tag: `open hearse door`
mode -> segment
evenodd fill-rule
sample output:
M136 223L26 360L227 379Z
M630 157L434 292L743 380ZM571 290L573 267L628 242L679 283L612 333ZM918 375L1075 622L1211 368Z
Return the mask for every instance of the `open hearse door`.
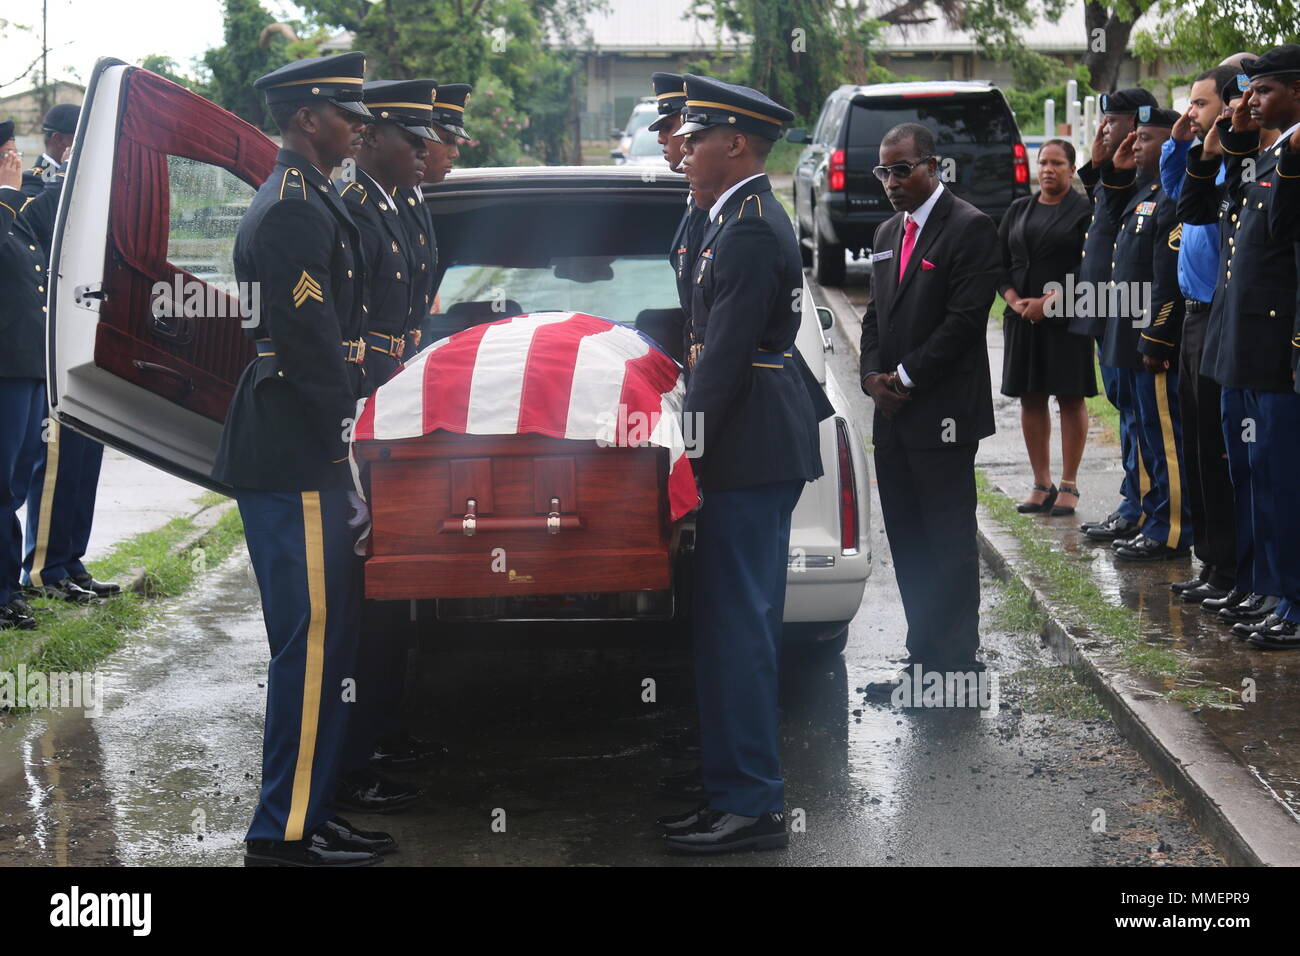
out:
M51 412L61 422L166 471L213 489L228 491L208 477L236 380L254 353L241 325L241 304L232 266L235 237L242 213L275 164L276 146L257 129L207 100L151 72L106 57L96 63L83 106L54 236L46 353ZM257 301L251 289L245 293L244 312Z

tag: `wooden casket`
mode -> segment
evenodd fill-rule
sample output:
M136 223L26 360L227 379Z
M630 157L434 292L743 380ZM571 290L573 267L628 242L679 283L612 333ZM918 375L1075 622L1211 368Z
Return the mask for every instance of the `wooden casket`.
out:
M666 489L668 451L658 447L618 447L531 434L477 436L438 430L418 438L355 442L354 455L368 475L373 540L365 572L365 595L377 599L457 598L661 590L671 587L673 529Z

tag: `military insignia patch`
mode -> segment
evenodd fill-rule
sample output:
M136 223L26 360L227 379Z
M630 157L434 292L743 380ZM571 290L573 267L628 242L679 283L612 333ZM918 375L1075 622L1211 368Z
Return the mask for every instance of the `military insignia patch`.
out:
M315 280L304 270L301 275L292 292L295 308L299 308L308 299L313 299L323 305L323 292L319 283Z
M1148 216L1154 214L1156 206L1155 202L1148 201L1140 203L1136 206L1136 214L1140 216Z

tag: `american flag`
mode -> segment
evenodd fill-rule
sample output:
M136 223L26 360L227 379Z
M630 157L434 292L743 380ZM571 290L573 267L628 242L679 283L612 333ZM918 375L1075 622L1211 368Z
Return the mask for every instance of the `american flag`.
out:
M529 433L615 445L640 442L668 449L670 464L667 490L672 521L696 507L697 494L681 426L681 411L685 390L680 365L641 334L605 319L581 313L552 311L527 314L473 327L437 341L409 361L395 376L359 403L352 441L416 438L440 429L460 434L499 435Z

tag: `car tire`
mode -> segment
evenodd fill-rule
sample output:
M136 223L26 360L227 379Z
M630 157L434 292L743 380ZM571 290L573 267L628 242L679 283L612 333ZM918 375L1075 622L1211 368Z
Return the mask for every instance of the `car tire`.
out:
M798 197L795 193L795 229L801 260L801 264L805 269L813 266L813 255L812 250L807 242L807 237L798 214Z
M811 266L815 280L822 286L840 286L845 282L846 268L844 259L845 253L844 246L826 241L821 233L814 215L813 230L813 248L811 254Z

